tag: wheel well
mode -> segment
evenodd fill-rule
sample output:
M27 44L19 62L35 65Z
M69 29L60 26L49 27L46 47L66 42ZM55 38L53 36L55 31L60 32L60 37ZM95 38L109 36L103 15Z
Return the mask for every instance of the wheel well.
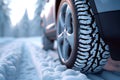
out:
M56 0L55 5L55 22L57 20L57 16L59 7L61 0Z

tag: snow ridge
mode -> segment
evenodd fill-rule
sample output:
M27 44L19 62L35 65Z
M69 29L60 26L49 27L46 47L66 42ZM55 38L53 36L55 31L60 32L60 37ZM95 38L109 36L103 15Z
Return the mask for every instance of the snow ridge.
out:
M38 47L35 47L37 46L31 44L30 46L30 43L27 47L29 50L32 57L33 55L33 58L32 58L34 62L38 62L36 66L37 67L38 67L39 64L39 68L37 68L35 69L39 69L36 71L40 71L37 73L39 73L41 80L89 80L86 75L81 73L78 71L73 70L71 69L67 69L66 66L62 65L61 64L59 61L58 57L56 55L58 54L54 51L49 51L47 52L43 50Z
M1 56L0 61L0 80L15 80L17 72L19 65L19 63L21 59L20 60L22 52L20 45L21 47L21 44L12 43L9 45L5 46L1 49L0 50L0 58Z

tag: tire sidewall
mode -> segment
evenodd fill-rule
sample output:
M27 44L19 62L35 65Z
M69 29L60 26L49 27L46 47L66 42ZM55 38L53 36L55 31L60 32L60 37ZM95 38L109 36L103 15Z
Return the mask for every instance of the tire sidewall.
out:
M77 49L78 43L77 45L78 41L78 31L76 30L79 30L78 27L79 29L78 24L77 16L76 13L77 15L75 7L73 0L62 0L59 7L57 18L57 25L58 23L58 19L61 7L64 3L66 3L70 6L72 13L74 21L73 23L74 23L73 31L74 33L73 32L74 36L74 44L73 49L70 54L70 58L69 56L68 60L64 61L63 62L61 58L60 55L59 56L61 62L67 66L68 68L72 68L74 65L75 59L76 61L77 53ZM58 53L59 55L59 51ZM58 25L57 26L58 28Z

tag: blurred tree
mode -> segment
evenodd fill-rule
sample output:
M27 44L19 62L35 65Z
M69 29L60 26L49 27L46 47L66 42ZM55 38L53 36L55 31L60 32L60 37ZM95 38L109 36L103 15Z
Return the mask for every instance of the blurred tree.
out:
M26 9L23 17L20 22L15 26L17 26L14 31L16 32L14 33L15 35L13 36L18 37L29 37L30 35L29 36L30 31L29 33L30 29L29 31L30 23L30 21L28 17L28 13Z
M9 13L10 9L8 7L10 0L0 0L0 37L9 36L10 36L10 22Z
M39 36L43 34L43 30L40 26L40 15L42 8L44 0L37 0L35 13L34 18L31 22L32 22L32 23L31 27L32 31L30 34L33 36Z

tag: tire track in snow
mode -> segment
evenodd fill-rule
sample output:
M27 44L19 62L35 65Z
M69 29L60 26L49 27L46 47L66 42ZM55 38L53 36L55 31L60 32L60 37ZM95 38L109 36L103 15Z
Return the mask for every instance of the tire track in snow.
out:
M26 50L26 46L24 45L23 49L22 53L23 51L22 55L22 59L20 63L19 70L19 72L16 80L40 80L37 74L37 72L34 65L30 55L27 49Z

